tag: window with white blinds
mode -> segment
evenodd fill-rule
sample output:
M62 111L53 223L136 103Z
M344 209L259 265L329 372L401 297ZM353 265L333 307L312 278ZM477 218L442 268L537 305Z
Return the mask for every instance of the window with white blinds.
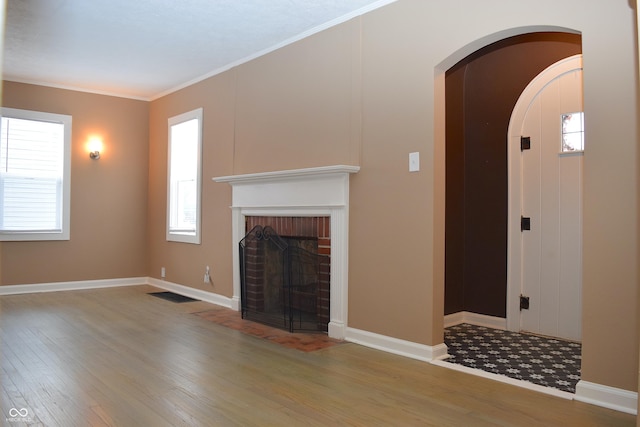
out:
M0 127L0 240L69 240L70 161L71 116L22 110L3 108Z
M169 126L168 144L169 148L168 157L167 237L167 241L200 244L201 177L201 160L202 108L170 118L168 122Z

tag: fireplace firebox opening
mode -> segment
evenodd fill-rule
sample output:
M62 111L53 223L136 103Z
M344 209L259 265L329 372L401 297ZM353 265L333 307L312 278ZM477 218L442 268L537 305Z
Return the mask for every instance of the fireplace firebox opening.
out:
M330 222L328 217L247 217L245 226L248 231L239 244L241 291L241 310L243 318L291 331L314 331L327 332L330 318Z

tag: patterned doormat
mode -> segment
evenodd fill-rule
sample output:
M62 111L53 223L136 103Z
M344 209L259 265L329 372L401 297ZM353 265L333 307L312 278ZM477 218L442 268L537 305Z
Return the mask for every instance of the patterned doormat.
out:
M450 357L445 361L533 383L573 393L580 378L581 358L581 344L574 342L528 334L501 330L466 324L459 324L445 329L445 341Z
M280 345L305 352L310 352L345 343L344 341L328 337L326 333L291 333L287 331L272 327L248 320L242 318L240 313L233 310L221 308L214 309L193 313L202 318L256 337L261 338Z

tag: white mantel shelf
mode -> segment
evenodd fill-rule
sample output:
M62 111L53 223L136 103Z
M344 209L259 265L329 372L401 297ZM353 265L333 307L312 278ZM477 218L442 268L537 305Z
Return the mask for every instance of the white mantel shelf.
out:
M259 181L262 182L273 180L292 179L346 173L356 173L360 170L360 166L340 165L288 170L277 171L247 174L233 175L217 177L212 178L213 181L221 183L229 183L232 185L235 183L243 183Z
M360 170L359 166L333 165L321 167L227 176L212 178L215 183L228 183L232 188L232 245L234 294L232 298L232 308L240 310L241 303L240 262L237 248L238 242L246 235L245 216L329 216L331 233L330 306L330 321L328 327L328 336L344 340L348 314L348 267L349 177Z

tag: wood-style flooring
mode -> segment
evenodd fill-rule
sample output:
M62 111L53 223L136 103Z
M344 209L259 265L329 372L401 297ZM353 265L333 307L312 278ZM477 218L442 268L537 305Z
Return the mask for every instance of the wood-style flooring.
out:
M144 285L104 289L5 296L0 297L0 371L1 397L0 425L75 426L412 426L634 426L635 416L575 401L566 400L349 343L309 352L300 351L232 329L193 314L213 308L205 302L173 303L146 294L158 289Z
M287 347L307 352L320 350L331 346L343 344L347 342L328 337L327 333L291 333L284 329L281 329L255 322L242 318L240 313L227 308L217 307L205 311L194 313L204 319L218 323L227 327L241 331L246 334L262 338Z

